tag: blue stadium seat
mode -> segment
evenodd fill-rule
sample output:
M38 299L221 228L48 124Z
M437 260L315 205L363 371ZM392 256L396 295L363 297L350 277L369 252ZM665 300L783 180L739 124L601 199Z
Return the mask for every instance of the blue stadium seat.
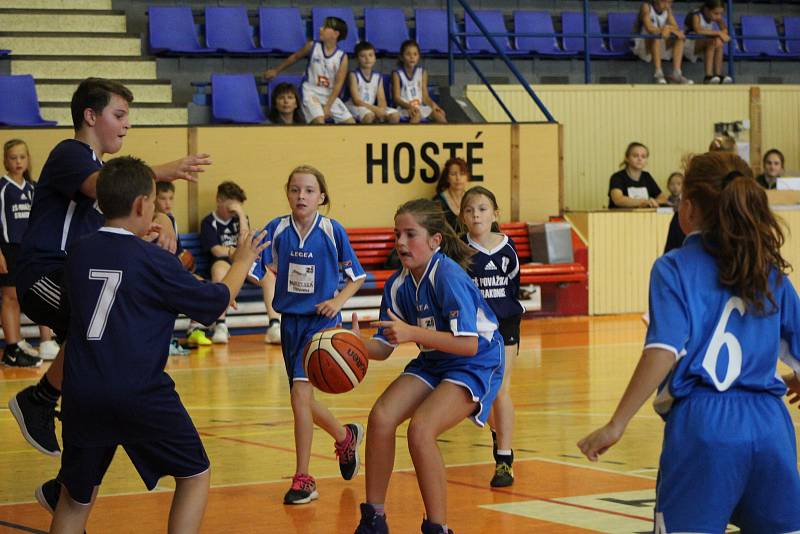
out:
M787 53L793 57L800 57L800 17L792 16L793 17L787 16L783 18L784 30L784 35L786 39L785 46ZM799 40L790 40L793 38L798 39Z
M302 20L299 8L293 7L260 7L259 12L259 31L261 48L270 52L291 54L304 46L307 41L305 22Z
M55 125L57 121L49 121L42 119L35 88L34 78L30 75L13 75L9 76L0 76L0 124L10 126L50 126Z
M618 13L610 12L608 15L608 24L609 34L629 34L634 33L634 28L638 15L636 12L630 12ZM632 55L631 47L632 45L632 38L610 37L608 41L608 48L613 52L623 52L627 55Z
M253 29L249 22L247 11L245 7L218 7L206 6L205 13L206 41L208 46L225 52L241 54L264 54L263 50L255 46L253 42Z
M365 40L373 44L378 53L391 54L397 54L403 41L409 39L409 34L403 10L398 8L364 8Z
M358 29L352 9L348 7L346 8L312 8L312 35L314 40L319 40L319 31L327 17L331 16L341 18L347 25L348 30L346 39L339 42L339 47L347 53L352 55L355 45L358 41Z
M225 74L212 74L211 78L212 96L212 118L218 122L251 123L264 123L266 119L261 104L254 76L250 74L233 75Z
M215 49L205 47L200 45L191 9L190 7L162 7L152 6L148 8L149 22L149 45L151 52L156 53L167 52L185 54L201 54L216 53Z
M420 47L422 54L447 54L448 50L447 11L440 9L415 9L416 39ZM454 47L456 53L459 52L458 47Z
M584 14L581 12L562 12L562 32L566 34L575 34L584 32ZM589 46L589 51L592 57L621 57L627 54L624 52L617 52L609 50L601 37L595 37L590 39ZM565 50L572 51L579 53L584 53L584 37L565 37L563 40ZM589 32L595 34L602 34L599 19L597 13L591 12L589 16Z
M743 46L748 53L753 53L773 58L778 58L789 57L790 55L782 49L779 39L777 28L775 20L772 16L742 16L740 20ZM748 39L753 36L766 37L773 37L773 39Z
M480 21L488 31L490 33L508 33L504 20L503 13L499 10L475 10L475 13ZM466 37L466 51L476 53L484 53L497 54L494 48L486 37L481 36L479 37ZM479 29L472 17L465 13L465 33L480 33ZM512 51L507 37L501 37L495 36L494 39L502 51L506 53L511 53Z
M280 74L268 82L268 92L267 94L268 102L271 102L272 93L275 87L282 83L289 83L293 85L297 88L299 95L301 92L301 88L304 76L303 74ZM298 106L302 106L302 102L298 102Z
M515 48L519 52L544 56L574 56L575 52L562 50L559 46L551 16L548 12L532 11L514 11L514 31L518 33L528 33L553 34L552 37L515 37Z

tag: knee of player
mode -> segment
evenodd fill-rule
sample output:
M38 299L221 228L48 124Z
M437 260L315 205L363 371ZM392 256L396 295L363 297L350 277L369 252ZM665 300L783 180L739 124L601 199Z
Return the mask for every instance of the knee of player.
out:
M409 424L407 435L409 451L420 450L431 443L435 443L436 434L432 425L421 417L417 416L413 416Z
M308 405L309 407L313 397L313 390L309 382L298 380L293 383L291 390L291 400L293 405L304 406Z
M382 433L387 432L394 433L398 425L392 419L389 413L381 402L379 400L373 407L369 414L367 427L370 432L375 432Z

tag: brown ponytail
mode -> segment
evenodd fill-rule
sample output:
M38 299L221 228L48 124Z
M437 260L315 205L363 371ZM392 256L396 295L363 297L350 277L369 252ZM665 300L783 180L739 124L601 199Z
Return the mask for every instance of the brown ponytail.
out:
M417 222L421 226L432 236L438 233L443 237L440 245L441 251L458 263L464 270L468 270L471 256L476 252L459 238L454 230L447 222L440 204L434 201L425 199L418 199L409 201L401 205L395 214L395 218L403 214L411 214Z
M750 167L738 155L722 152L710 152L690 158L686 172L683 193L699 213L704 247L715 257L719 271L719 281L759 314L765 313L764 299L769 300L774 310L777 305L769 286L769 277L773 268L785 274L792 267L781 255L780 250L785 240L782 228L769 206L766 194L754 179Z

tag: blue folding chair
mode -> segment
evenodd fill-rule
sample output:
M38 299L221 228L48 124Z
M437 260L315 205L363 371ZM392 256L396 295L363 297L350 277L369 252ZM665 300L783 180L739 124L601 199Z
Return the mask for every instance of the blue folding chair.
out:
M290 54L302 48L307 43L306 24L302 19L299 8L291 7L260 7L259 12L259 25L260 45L263 50L274 53L285 53Z
M208 46L225 52L241 54L263 54L265 51L255 46L253 42L253 29L249 22L247 11L245 7L218 7L206 6L205 13L206 41Z
M562 31L566 34L572 34L583 33L584 29L584 14L581 12L562 12ZM592 37L589 42L589 51L591 56L596 57L623 57L627 52L617 52L609 50L601 37ZM565 37L563 41L564 43L564 49L578 53L584 53L584 37ZM599 19L597 13L593 12L589 16L589 32L593 34L602 34Z
M475 13L479 20L490 33L508 33L504 20L503 13L499 10L476 10ZM473 53L483 53L496 54L496 51L487 38L483 36L477 37L466 37L466 51ZM475 21L469 14L465 13L465 33L481 33ZM508 54L513 52L511 48L507 37L494 36L493 38L503 52Z
M753 53L772 58L784 58L792 56L781 47L775 19L771 16L742 16L740 20L741 24L741 34L743 47L749 53ZM770 37L773 39L750 39L755 36L762 37Z
M31 75L12 75L10 76L0 76L0 124L11 126L50 126L55 125L56 121L44 120L41 116L34 79Z
M783 20L784 27L785 47L789 55L793 57L800 57L800 17L792 16L786 16ZM790 40L793 38L798 39L799 40Z
M629 34L634 33L634 28L639 13L631 12L617 13L611 12L608 15L608 33L612 35L617 34ZM609 51L623 53L626 55L632 55L631 47L633 39L621 37L609 37L608 44Z
M515 38L515 48L521 53L555 57L574 56L576 52L563 50L559 45L551 16L548 12L532 11L518 11L513 12L514 22L514 32L519 33L527 33L550 34L552 37L527 37L519 36Z
M446 10L438 9L415 9L416 40L419 45L422 54L447 54L448 50L448 35L447 14ZM458 48L454 46L454 52L459 53Z
M156 53L202 54L215 53L215 49L202 46L199 41L191 9L190 7L163 7L153 6L148 8L149 44L151 52Z
M261 104L254 76L250 74L231 75L227 74L212 74L211 78L212 96L212 117L214 121L221 122L246 123L264 123L266 119Z
M397 54L403 41L410 37L403 10L398 8L364 8L365 40L374 45L378 53L387 54Z
M347 25L347 37L339 42L338 46L348 54L353 54L355 45L358 41L358 29L352 9L348 8L312 8L312 35L314 40L319 40L319 31L327 17L337 17L343 20Z

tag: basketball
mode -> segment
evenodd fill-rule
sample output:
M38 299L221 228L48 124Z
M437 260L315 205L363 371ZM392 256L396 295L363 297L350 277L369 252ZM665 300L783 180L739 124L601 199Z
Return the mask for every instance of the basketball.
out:
M191 252L187 249L184 249L179 255L178 257L185 269L193 273L195 269L195 259Z
M321 331L314 335L304 349L304 368L311 383L320 390L327 393L343 393L351 390L363 380L368 367L368 360L366 347L360 338L350 330L338 328L334 328Z

